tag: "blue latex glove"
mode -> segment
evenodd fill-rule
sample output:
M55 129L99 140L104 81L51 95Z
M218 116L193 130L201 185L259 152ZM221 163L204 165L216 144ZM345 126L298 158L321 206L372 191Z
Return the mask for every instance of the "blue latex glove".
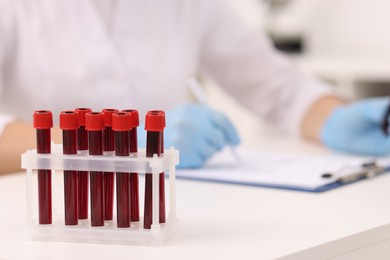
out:
M383 133L381 127L389 102L389 97L383 98L371 98L346 105L335 109L326 121L321 131L321 141L327 146L336 150L364 155L381 156L390 154L390 138Z
M195 168L202 167L206 161L214 155L218 151L227 145L236 145L240 143L238 134L231 122L227 119L225 115L207 106L191 104L186 104L178 107L166 113L166 127L164 131L164 144L166 149L173 146L180 151L180 161L179 168ZM140 148L145 146L146 135L144 129L138 130Z

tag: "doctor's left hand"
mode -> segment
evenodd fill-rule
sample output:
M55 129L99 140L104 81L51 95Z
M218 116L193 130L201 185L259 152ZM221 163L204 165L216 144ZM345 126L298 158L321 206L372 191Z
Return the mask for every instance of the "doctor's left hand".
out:
M180 161L179 168L195 168L202 167L206 161L210 158L217 152L227 145L236 145L240 143L239 135L233 125L224 114L209 107L204 105L186 104L167 112L166 117L166 128L164 132L164 143L166 148L172 146L180 151Z
M384 97L382 98L372 98L356 102L336 108L327 119L321 131L321 141L327 146L336 150L363 155L376 156L390 155L390 136L386 136L382 131L381 127L389 102L389 97Z

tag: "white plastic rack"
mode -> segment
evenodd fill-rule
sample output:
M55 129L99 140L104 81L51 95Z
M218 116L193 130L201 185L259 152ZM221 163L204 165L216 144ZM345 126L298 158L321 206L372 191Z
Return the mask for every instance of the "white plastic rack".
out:
M62 145L52 144L52 154L37 154L35 149L27 151L22 154L22 168L27 170L27 222L26 235L28 239L57 241L88 242L143 245L160 246L168 239L178 233L178 227L179 223L176 212L175 173L175 168L179 161L179 152L173 148L166 149L161 156L147 157L145 149L139 149L139 152L126 157L116 156L112 153L99 156L92 156L80 153L76 155L62 155ZM135 172L141 175L148 173L153 174L152 217L152 224L151 229L144 229L142 215L139 222L131 222L131 228L117 228L115 213L113 220L105 221L105 225L101 227L91 227L90 219L80 220L78 225L72 226L66 226L64 220L64 189L63 170L92 171L115 172ZM38 225L38 198L37 169L52 169L52 224ZM160 172L166 172L169 179L169 205L166 223L159 224L159 176Z

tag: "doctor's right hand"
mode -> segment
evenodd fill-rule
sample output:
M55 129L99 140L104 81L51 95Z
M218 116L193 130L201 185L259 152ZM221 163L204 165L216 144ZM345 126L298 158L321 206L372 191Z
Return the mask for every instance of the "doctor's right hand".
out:
M203 105L185 104L167 112L166 117L166 128L164 132L164 143L166 148L173 146L180 151L180 161L179 168L198 168L203 166L207 160L213 156L217 152L227 145L236 145L240 143L240 138L234 126L227 118L224 114L207 106Z

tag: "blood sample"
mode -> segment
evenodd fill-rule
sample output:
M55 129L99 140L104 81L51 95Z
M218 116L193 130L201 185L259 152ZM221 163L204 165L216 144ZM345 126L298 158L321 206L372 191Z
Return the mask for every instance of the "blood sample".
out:
M117 210L117 226L121 228L126 227L130 227L130 174L123 172L116 172ZM131 114L124 112L121 112L113 114L112 119L112 128L115 134L115 156L129 156L129 135L128 133L131 128Z
M163 131L165 127L165 114L161 111L150 111L146 114L145 123L145 129L147 132L146 157L153 157L154 153L160 156L161 152L161 148L163 144L162 135ZM145 176L145 195L144 218L144 229L151 229L152 219L152 196L153 184L152 182L153 178L153 174L147 173ZM162 206L160 202L159 214L163 210L161 209L165 209L165 205ZM160 185L161 188L161 182ZM161 221L161 215L160 218Z
M99 171L90 171L90 185L91 207L91 226L104 226L104 214L103 177L103 172ZM103 113L99 112L91 112L86 114L85 119L85 124L88 135L89 155L103 155L103 145L102 145L104 125L104 117Z
M51 170L38 169L38 196L39 218L39 224L52 224L52 202L51 179ZM39 110L34 112L33 117L33 125L36 130L37 154L46 154L51 153L51 128L53 127L52 114L50 111L44 110Z
M88 171L79 171L78 174L78 219L88 219L88 183L89 175ZM79 116L79 127L77 133L77 148L80 153L87 153L88 149L88 136L87 132L85 128L85 117L86 113L93 111L89 108L76 108L75 110Z
M78 171L70 170L64 170L64 195L65 217L65 225L78 225ZM73 111L63 111L60 115L60 128L64 131L62 132L63 140L63 154L77 154L77 130L79 126L78 120L78 116L77 112Z
M166 221L165 199L165 173L163 172L162 171L159 175L159 222L161 223L165 223ZM160 133L161 144L160 151L161 154L164 154L164 133L162 130ZM165 120L165 113L164 111L160 111L164 116L164 122Z
M113 209L114 187L114 172L104 172L104 220L113 220ZM112 114L119 111L116 109L103 109L105 127L103 133L103 152L114 152L115 148L114 134L112 130Z
M131 217L131 221L135 222L140 220L139 207L139 178L138 173L130 173L130 195ZM139 114L137 110L133 109L127 109L121 111L130 113L131 117L131 129L129 132L129 139L130 153L138 153L137 127L139 126Z

